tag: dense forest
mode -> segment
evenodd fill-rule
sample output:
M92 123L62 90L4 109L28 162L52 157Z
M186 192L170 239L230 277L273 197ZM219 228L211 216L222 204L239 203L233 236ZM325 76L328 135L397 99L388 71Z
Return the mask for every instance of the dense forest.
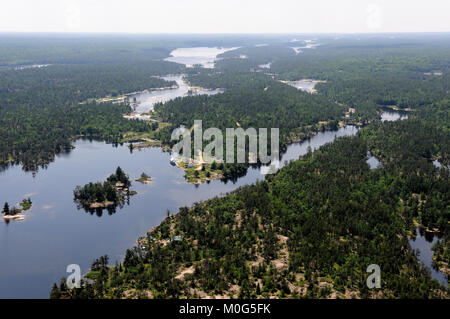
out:
M148 132L153 129L147 122L123 119L122 115L131 112L131 108L124 104L98 103L85 101L90 98L110 96L147 89L171 86L175 84L152 76L163 74L170 71L177 72L183 68L175 63L163 62L150 62L142 64L128 64L108 66L96 65L83 66L57 65L38 69L6 70L0 71L0 137L0 164L21 163L26 170L37 170L39 166L44 166L50 162L57 153L70 149L72 138L85 137L102 139L108 142L122 142L123 135L128 132Z
M274 61L270 71L280 79L289 80L296 80L306 78L327 81L317 86L318 91L331 100L347 105L356 109L356 115L363 123L376 118L379 107L392 106L402 109L414 109L422 107L449 97L450 88L449 75L448 71L450 66L448 41L423 39L404 39L394 43L395 40L382 40L374 38L351 43L338 41L326 43L315 50L306 50L302 53L292 57Z
M171 146L178 141L171 140L172 131L181 125L191 128L196 120L202 120L203 128L219 128L222 132L225 141L227 128L241 128L245 130L249 128L279 128L280 140L280 151L284 151L289 143L303 140L313 135L320 130L331 129L337 129L345 111L344 107L332 102L321 96L303 92L286 84L276 81L265 75L254 73L227 73L209 74L200 74L188 76L188 81L193 85L211 88L222 88L226 89L225 93L216 95L190 96L155 105L155 115L162 121L171 124L158 131L157 136L160 141ZM233 180L247 172L248 164L248 144L246 144L245 165L229 163L220 166L221 175L224 180ZM203 141L204 148L211 141ZM270 133L267 143L270 151ZM198 150L192 149L192 154L197 154ZM238 149L235 142L234 150ZM225 146L224 154L228 151Z
M261 69L261 65L272 63L276 60L294 56L296 52L291 48L284 45L260 45L240 48L220 54L218 57L219 59L216 63L216 67L219 72L223 71L230 72L248 72L253 70Z
M138 240L138 245L126 252L124 260L113 267L95 260L82 289L69 290L63 281L52 289L51 298L133 298L226 297L253 298L257 297L300 298L449 298L449 290L433 280L428 269L419 263L417 253L408 243L418 227L439 235L440 239L434 247L434 262L443 272L448 271L450 203L449 155L450 137L448 72L449 68L448 41L421 38L351 40L345 38L338 40L328 39L316 49L306 49L297 54L273 44L266 51L260 46L243 48L223 54L213 70L190 69L187 79L192 85L227 89L221 95L187 97L156 106L156 115L175 126L182 124L190 127L195 119L202 119L205 127L280 127L283 143L289 143L322 127L326 129L334 129L349 106L355 108L355 119L367 124L355 137L343 137L290 163L274 175L268 175L264 181L243 187L229 194L182 208ZM276 80L297 80L305 78L327 81L318 85L318 94L306 94ZM381 110L387 107L410 110L409 119L395 122L377 122ZM367 267L370 263L381 266L382 282L380 289L371 290L366 287ZM368 150L384 164L376 169L370 169L367 160ZM272 62L268 76L257 65ZM160 139L169 142L169 131L160 130ZM441 167L432 164L437 160Z
M167 34L161 35L129 35L111 35L101 34L85 35L75 34L70 35L44 34L0 34L0 68L9 68L19 66L29 66L35 64L109 64L126 63L130 61L140 62L147 62L167 58L172 50L182 47L214 47L218 46L229 47L247 46L253 44L265 43L279 45L280 41L291 39L289 35L282 36L278 35L255 35L251 37L244 35L171 35Z
M435 265L448 276L450 244L450 159L450 48L448 35L389 37L375 35L361 39L349 36L314 38L315 48L308 48L306 41L293 41L290 36L220 37L153 36L65 38L0 36L0 165L21 164L27 171L45 167L59 152L68 152L74 139L84 137L115 143L127 142L127 136L149 135L172 147L171 131L182 124L191 128L196 120L203 120L203 128L280 128L282 150L290 143L308 138L320 130L333 130L345 124L344 113L355 108L347 122L364 124L357 136L341 138L290 163L278 172L255 184L242 187L231 193L180 209L138 240L138 245L126 251L124 259L111 266L107 255L94 260L81 289L68 289L64 280L52 287L51 298L173 298L181 297L286 298L450 298L450 291L431 278L430 271L419 263L418 254L408 243L418 228L440 236L433 248ZM159 77L168 74L185 74L185 78L192 86L226 90L223 94L182 97L156 106L151 116L165 125L122 118L132 110L127 103L96 103L95 99L153 88L169 87L175 84ZM89 211L113 210L129 198L130 180L119 167L106 181L87 184L74 190L74 201ZM193 46L240 47L220 55L214 69L192 68L163 60L175 48ZM235 179L247 172L248 164L212 163L210 169L225 179ZM323 80L317 86L317 94L306 93L279 81L302 79ZM367 267L370 263L381 266L382 284L380 289L367 289ZM387 107L408 112L408 121L378 122L381 111ZM368 151L381 161L382 166L372 170L367 163ZM203 169L193 172L195 178L212 173ZM15 210L7 204L2 208L5 214Z
M203 85L207 87L223 87L227 89L223 94L208 96L204 95L179 98L164 104L156 104L155 109L156 115L164 121L172 124L160 132L160 139L166 143L171 143L170 134L174 128L182 124L190 127L194 124L194 120L202 120L204 127L215 127L220 129L241 127L245 129L250 127L257 128L280 128L281 139L280 144L284 144L307 137L310 133L320 130L323 126L327 128L337 128L338 122L342 117L345 110L342 106L331 102L322 96L309 94L285 84L273 80L268 77L250 74L234 74L228 74L202 77L198 76L189 77L190 82L196 85Z
M138 246L127 251L124 262L115 267L105 267L90 272L87 277L95 282L80 290L68 290L63 286L53 288L51 297L69 296L75 298L123 297L160 298L181 297L230 296L243 298L276 296L281 298L354 297L413 298L448 297L448 291L431 279L430 274L418 263L414 251L409 247L408 238L415 228L414 221L436 211L441 214L447 212L441 208L448 205L449 177L431 171L423 178L429 180L429 190L422 190L426 196L419 195L423 180L410 180L415 174L398 164L382 169L370 170L366 161L368 146L364 133L357 137L341 138L292 163L264 181L240 189L226 196L199 203L190 208L181 208L178 214L169 217L140 240ZM366 285L366 269L369 264L379 264L382 272L382 289L369 290ZM390 147L380 151L389 155ZM183 240L173 241L175 235Z

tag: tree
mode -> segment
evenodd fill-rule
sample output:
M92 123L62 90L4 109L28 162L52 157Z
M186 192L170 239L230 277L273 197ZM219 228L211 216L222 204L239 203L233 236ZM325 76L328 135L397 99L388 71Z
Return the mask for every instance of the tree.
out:
M9 213L9 204L6 202L5 202L3 210L3 214L8 215Z

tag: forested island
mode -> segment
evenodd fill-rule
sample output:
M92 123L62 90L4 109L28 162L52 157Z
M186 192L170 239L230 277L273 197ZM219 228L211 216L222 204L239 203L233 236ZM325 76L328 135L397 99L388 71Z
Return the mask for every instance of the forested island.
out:
M30 210L32 206L32 202L30 198L24 198L19 204L20 208L14 206L10 207L10 205L6 201L1 212L3 214L3 218L7 221L11 219L18 220L22 220L26 217L22 214L22 212Z
M99 182L95 183L89 183L83 186L77 186L74 192L74 200L81 207L88 211L106 208L107 209L112 209L124 204L123 203L128 200L130 196L135 194L135 191L130 191L131 183L127 174L119 167L117 167L116 172L108 177L103 183Z

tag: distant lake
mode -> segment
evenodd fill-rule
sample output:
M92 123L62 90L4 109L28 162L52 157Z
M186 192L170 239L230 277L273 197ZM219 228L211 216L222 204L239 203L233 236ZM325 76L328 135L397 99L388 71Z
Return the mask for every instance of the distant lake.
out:
M407 112L398 111L394 111L384 110L382 114L381 115L381 120L382 122L389 121L394 121L408 119L408 115Z
M183 79L183 75L168 75L161 78L167 81L175 81L179 87L172 89L168 89L156 91L139 93L128 97L132 101L134 97L139 105L135 108L137 113L146 113L153 109L154 105L161 102L164 103L175 98L187 96L191 90L193 95L198 95L203 94L212 95L220 93L223 93L223 90L218 89L214 90L204 89L197 89L193 90Z
M270 69L272 64L271 62L268 63L259 65L258 67L264 69Z
M299 80L297 81L283 81L283 83L285 83L298 89L309 93L314 93L315 91L315 86L321 81L309 80Z
M369 150L367 153L368 158L367 161L367 162L369 165L370 169L375 169L380 168L382 167L382 163L374 156L372 154Z
M177 63L186 65L186 67L192 67L195 65L200 65L205 68L214 68L214 63L216 60L218 55L226 52L232 50L237 49L236 47L230 48L208 47L193 47L191 48L179 48L174 50L170 53L170 57L166 58L165 61L169 61Z

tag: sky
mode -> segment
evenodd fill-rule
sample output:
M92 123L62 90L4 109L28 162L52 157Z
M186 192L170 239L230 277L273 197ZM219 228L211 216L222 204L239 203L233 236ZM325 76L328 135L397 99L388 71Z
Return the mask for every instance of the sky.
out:
M450 32L450 0L308 0L125 0L0 0L0 32L59 32L120 33L338 33L395 32Z

